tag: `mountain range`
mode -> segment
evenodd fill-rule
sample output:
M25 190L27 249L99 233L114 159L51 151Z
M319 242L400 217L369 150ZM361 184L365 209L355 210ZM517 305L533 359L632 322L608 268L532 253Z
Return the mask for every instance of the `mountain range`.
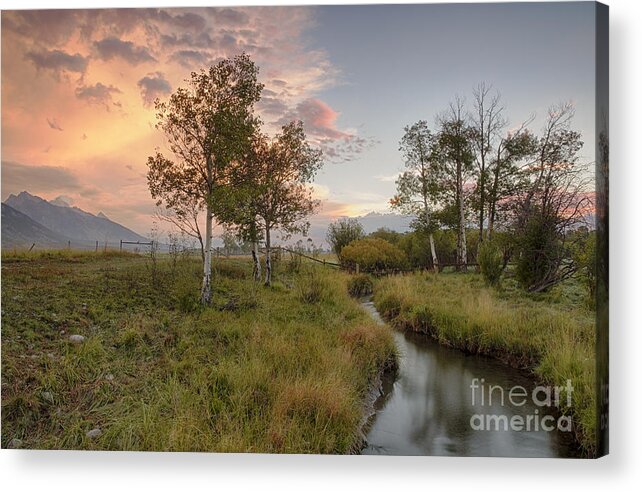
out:
M75 247L93 247L96 241L102 244L106 242L114 244L121 240L147 242L146 238L108 218L102 212L95 215L73 206L60 199L49 201L24 191L16 195L10 195L2 205L2 247L30 246L34 243L39 247L59 247L70 243Z

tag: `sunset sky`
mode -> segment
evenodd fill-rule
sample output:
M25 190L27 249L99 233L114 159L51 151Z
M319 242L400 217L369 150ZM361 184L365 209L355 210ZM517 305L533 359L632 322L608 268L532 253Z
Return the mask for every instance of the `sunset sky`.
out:
M145 180L146 158L165 143L156 128L152 100L167 97L189 74L216 59L246 51L260 67L260 79L266 85L258 110L272 132L284 121L301 118L312 141L323 148L327 161L315 184L317 196L323 200L323 208L314 222L317 237L333 217L388 211L387 201L395 192L394 180L403 165L398 145L404 126L423 118L431 122L457 93L470 97L472 87L483 80L501 91L510 125L516 125L534 112L542 117L551 104L572 99L577 108L575 127L584 134L583 160L590 162L594 157L594 7L593 3L454 5L285 7L39 11L2 12L2 197L25 190L48 199L64 196L68 202L92 213L100 212L144 235L149 232L154 205ZM542 118L535 119L533 130L541 128Z

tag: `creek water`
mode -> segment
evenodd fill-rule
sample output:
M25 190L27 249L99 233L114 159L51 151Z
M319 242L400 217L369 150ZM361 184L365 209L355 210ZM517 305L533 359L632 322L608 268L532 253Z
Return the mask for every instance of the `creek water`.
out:
M366 444L361 454L489 456L518 457L577 457L577 450L571 432L558 429L560 414L555 408L534 403L532 390L537 386L525 373L488 357L469 355L457 350L442 346L426 335L393 330L399 354L399 368L396 374L385 374L382 380L382 392L374 404L375 410L366 427ZM361 305L379 323L385 323L370 300L365 300ZM521 397L522 389L514 389L513 405L508 393L514 387L522 387L528 395ZM505 427L503 419L509 422L516 414L516 425ZM477 384L474 403L472 384ZM537 398L540 403L545 393L538 393ZM566 429L567 420L562 420L562 429ZM542 423L549 429L554 425L554 430L543 430ZM518 423L521 419L524 424L520 429ZM489 388L493 388L489 402ZM495 416L505 416L496 421ZM525 424L530 421L529 430ZM485 398L482 405L482 392Z

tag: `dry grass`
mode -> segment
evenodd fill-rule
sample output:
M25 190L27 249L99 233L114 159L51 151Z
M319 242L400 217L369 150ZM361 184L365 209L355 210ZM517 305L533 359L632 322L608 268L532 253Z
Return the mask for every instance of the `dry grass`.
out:
M251 264L242 260L227 260L216 267L214 306L204 309L198 307L199 263L185 260L173 269L169 261L161 261L154 285L147 259L130 255L62 255L29 256L28 261L2 261L2 447L16 437L28 448L244 452L347 453L356 446L364 398L375 375L395 354L391 332L374 324L346 291L347 277L338 272L320 269L286 276L283 267L272 290L255 284L250 278ZM81 345L69 342L70 333L87 337ZM92 428L101 428L102 434L93 440L85 434ZM313 301L300 293L309 291L313 281Z

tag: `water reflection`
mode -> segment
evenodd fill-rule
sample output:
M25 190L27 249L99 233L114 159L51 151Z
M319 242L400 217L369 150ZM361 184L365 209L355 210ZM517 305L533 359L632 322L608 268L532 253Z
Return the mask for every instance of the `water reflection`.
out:
M551 411L538 407L529 399L523 406L515 407L508 402L506 391L503 407L497 392L491 404L482 405L479 397L473 406L470 384L474 378L483 378L486 385L497 385L507 389L519 385L530 391L535 384L522 373L486 357L468 356L459 351L441 346L423 335L396 331L394 337L401 354L399 372L383 381L383 393L374 406L376 411L367 433L367 445L361 454L490 456L539 457L570 457L575 455L570 433L555 431L473 430L470 421L473 414L506 415L509 420L514 415L545 415ZM378 321L383 322L370 301L363 305Z

